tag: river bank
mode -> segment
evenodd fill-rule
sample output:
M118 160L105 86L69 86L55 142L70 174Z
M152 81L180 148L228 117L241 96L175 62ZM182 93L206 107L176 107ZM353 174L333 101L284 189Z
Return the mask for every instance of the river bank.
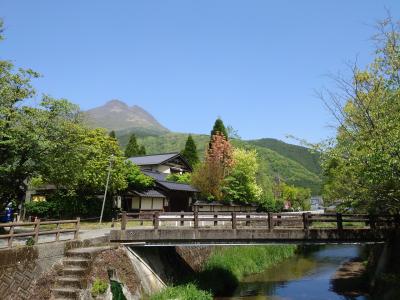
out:
M212 299L212 296L224 296L232 294L242 279L250 274L261 272L267 268L277 264L294 255L297 247L292 245L280 246L246 246L224 247L214 247L212 251L204 262L204 266L195 273L181 281L176 282L176 286L171 286L159 293L149 298L155 300L172 299L169 297L178 297L181 299ZM191 297L185 298L182 293L190 293Z

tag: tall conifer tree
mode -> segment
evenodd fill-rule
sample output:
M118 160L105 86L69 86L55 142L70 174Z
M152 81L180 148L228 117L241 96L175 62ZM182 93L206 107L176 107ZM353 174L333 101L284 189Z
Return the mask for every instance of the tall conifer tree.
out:
M211 137L217 134L218 132L224 136L227 141L228 137L227 131L223 122L221 118L217 118L217 119L214 124L213 128L211 132Z
M191 135L189 135L186 142L184 150L181 152L190 165L192 167L198 163L199 161L198 155L197 152L197 148L195 143Z
M125 149L125 156L127 157L131 157L136 156L145 155L146 153L145 147L142 145L140 146L137 142L137 140L135 134L132 134L130 137L128 144Z

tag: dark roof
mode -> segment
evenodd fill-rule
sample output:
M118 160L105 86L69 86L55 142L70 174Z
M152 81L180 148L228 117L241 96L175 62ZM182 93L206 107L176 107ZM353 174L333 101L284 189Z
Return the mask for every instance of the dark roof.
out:
M139 166L144 165L156 165L161 164L175 157L180 155L180 153L176 152L172 153L170 153L151 155L141 156L128 158L128 160L132 161L134 163Z
M165 178L169 175L165 173L163 173L156 171L143 170L142 172L146 175L150 177L151 177L157 181L165 181Z
M166 198L166 196L155 190L151 189L151 190L144 191L140 192L136 191L133 192L139 196L144 197L149 197L149 198L153 197L162 198Z
M157 181L157 185L158 183L160 186L165 188L169 190L179 191L198 192L198 190L188 184L179 183L166 181Z

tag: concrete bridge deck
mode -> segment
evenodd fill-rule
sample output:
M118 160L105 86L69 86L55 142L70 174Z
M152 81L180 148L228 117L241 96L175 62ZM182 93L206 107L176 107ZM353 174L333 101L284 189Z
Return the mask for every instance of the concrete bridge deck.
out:
M390 231L386 230L382 230L372 231L368 229L345 229L341 231L334 229L313 229L306 231L299 229L278 229L271 231L264 229L232 229L216 228L204 229L182 228L178 229L168 228L161 229L137 228L138 229L118 230L111 230L110 236L110 240L115 242L130 243L138 243L138 245L180 245L185 244L189 245L208 244L296 244L361 243L371 243L384 242L390 236Z

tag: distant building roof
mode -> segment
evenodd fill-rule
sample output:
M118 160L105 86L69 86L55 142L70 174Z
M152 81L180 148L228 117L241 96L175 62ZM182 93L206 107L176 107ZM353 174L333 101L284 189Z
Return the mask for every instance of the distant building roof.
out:
M169 190L179 191L198 192L198 190L188 184L179 183L166 181L157 181L157 185L158 183L160 186L165 188Z
M146 165L156 165L161 164L167 161L180 155L180 153L176 152L172 153L170 153L151 155L141 156L128 158L128 160L132 161L134 163L139 166Z
M157 171L153 171L143 170L142 172L146 175L150 177L151 177L157 181L165 181L165 180L168 175L169 174L159 172Z
M141 197L150 198L154 197L157 198L166 198L166 196L155 190L151 189L149 190L140 192L136 191L134 191L134 193Z

